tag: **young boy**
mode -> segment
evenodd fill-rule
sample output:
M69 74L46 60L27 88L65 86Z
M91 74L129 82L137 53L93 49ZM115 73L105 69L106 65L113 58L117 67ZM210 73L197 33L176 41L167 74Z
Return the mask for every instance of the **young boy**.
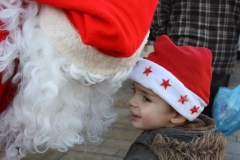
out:
M128 102L130 107L131 117L133 127L144 130L137 138L131 146L124 160L155 160L159 159L164 160L180 160L184 159L195 160L216 160L223 159L223 155L226 143L225 139L222 135L217 133L215 129L215 121L207 116L200 114L209 101L211 76L212 71L211 64L212 55L210 51L204 47L199 48L187 46L177 46L165 35L158 38L154 45L154 52L150 53L147 58L140 58L137 62L135 67L130 77L132 81L134 93Z

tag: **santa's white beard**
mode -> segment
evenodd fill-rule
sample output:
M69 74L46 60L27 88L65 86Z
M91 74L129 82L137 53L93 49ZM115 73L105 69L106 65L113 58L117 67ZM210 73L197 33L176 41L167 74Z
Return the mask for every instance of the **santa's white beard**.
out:
M19 67L18 72L12 81L19 84L19 88L17 94L12 103L0 116L0 148L6 148L7 159L16 159L19 153L24 157L29 151L43 153L49 148L57 149L62 152L66 151L75 144L83 144L87 138L92 141L97 141L103 132L107 131L108 127L116 120L117 116L111 107L113 103L112 95L121 87L122 82L126 79L132 69L130 67L125 70L114 75L104 76L92 74L73 64L67 59L58 53L46 40L42 31L39 27L39 18L34 16L37 10L37 5L31 1L25 1L28 10L20 10L10 17L8 17L9 25L7 28L10 32L9 38L4 42L0 43L2 47L0 61L0 71L6 70L4 80L8 79L11 75L14 67L13 63L14 59L19 59ZM18 26L10 23L23 24L23 29L14 28L13 26ZM16 18L21 16L21 20L14 22ZM3 0L0 4L7 3L7 0ZM0 13L0 19L5 14ZM32 14L32 18L26 17Z
M14 100L12 105L0 116L0 139L2 144L7 144L7 152L8 157L16 156L18 153L16 148L19 148L19 152L23 157L29 151L43 153L49 148L56 149L63 152L66 151L75 144L84 144L85 137L93 141L97 141L102 132L107 131L108 127L116 120L117 116L111 109L112 103L113 102L111 96L120 86L120 81L116 83L109 82L108 80L95 84L87 86L67 76L64 78L56 75L54 72L61 72L58 70L53 70L52 74L47 77L45 73L41 75L49 78L34 79L34 74L30 76L30 79L26 78L22 79L29 82L25 87L22 82L21 82L19 91ZM37 77L42 77L39 72ZM47 63L43 63L47 68ZM86 137L82 135L86 133Z

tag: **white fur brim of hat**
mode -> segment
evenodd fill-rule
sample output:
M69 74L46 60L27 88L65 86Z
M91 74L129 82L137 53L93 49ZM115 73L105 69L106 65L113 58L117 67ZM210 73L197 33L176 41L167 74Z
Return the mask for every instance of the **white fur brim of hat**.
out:
M110 75L116 73L125 69L131 66L135 63L137 58L139 57L141 53L143 48L147 42L149 31L146 35L142 43L136 51L132 56L127 58L123 58L108 56L95 49L94 47L85 45L82 41L80 35L70 23L63 11L60 9L51 7L46 5L42 5L40 12L40 24L46 36L49 41L59 53L65 56L71 60L75 64L81 67L94 74L105 75Z
M132 74L130 75L130 79L139 83L145 87L151 90L158 95L163 99L170 105L179 113L184 116L184 117L190 121L191 121L197 118L207 104L197 95L190 90L170 72L164 68L157 64L153 62L146 59L140 58L136 64ZM149 73L145 72L146 69L149 69ZM165 84L164 86L164 82L165 80Z

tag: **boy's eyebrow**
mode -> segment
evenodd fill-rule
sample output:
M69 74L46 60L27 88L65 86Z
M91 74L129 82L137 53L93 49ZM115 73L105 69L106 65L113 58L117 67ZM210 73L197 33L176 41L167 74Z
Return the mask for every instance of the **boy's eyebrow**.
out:
M145 94L147 94L153 96L157 96L152 90L148 89L147 88L143 86L145 88L139 88L141 89L137 88ZM132 86L135 87L133 82L132 81Z
M155 96L159 96L156 94L151 90L146 93L148 94L155 97Z
M152 96L157 96L152 90L145 88L141 88L140 90L144 93Z

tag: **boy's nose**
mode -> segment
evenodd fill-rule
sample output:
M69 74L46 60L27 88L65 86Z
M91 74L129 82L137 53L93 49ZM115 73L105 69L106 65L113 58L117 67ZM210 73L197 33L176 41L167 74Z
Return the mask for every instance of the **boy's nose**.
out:
M135 96L133 95L128 101L128 105L133 107L137 107L137 104Z

